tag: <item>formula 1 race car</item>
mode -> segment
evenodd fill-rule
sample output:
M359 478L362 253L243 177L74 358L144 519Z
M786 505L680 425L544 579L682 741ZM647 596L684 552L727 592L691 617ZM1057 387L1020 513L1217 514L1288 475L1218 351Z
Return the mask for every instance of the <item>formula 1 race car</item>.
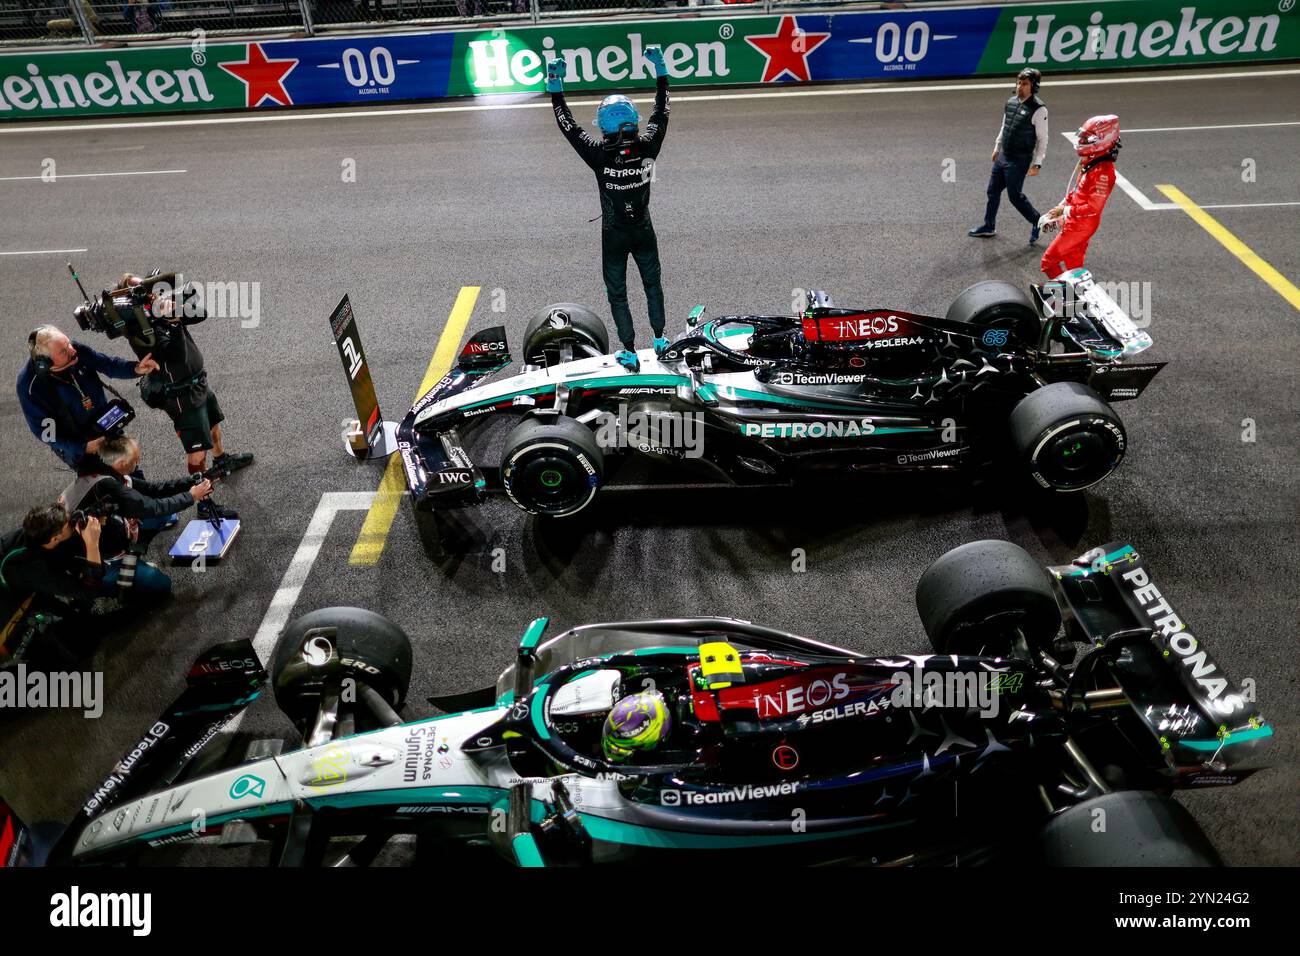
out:
M542 641L546 619L533 621L494 688L431 700L447 714L403 723L400 717L412 668L411 645L402 630L377 614L348 607L312 611L286 627L275 650L272 684L277 702L303 734L301 749L259 748L260 757L195 776L191 766L231 718L259 694L266 675L247 640L220 645L198 659L183 695L113 769L56 848L56 860L83 863L118 861L135 850L221 835L222 842L272 841L272 859L282 865L368 863L396 833L415 832L447 862L492 848L520 864L608 862L643 854L714 850L807 861L907 864L1032 859L1054 863L1199 865L1218 862L1214 849L1169 791L1237 783L1252 773L1271 728L1172 609L1132 546L1112 544L1045 571L1008 541L981 541L951 550L926 570L917 587L917 605L934 653L877 657L727 617L591 624ZM623 733L638 712L657 720Z
M454 369L416 402L398 428L399 451L416 510L445 510L481 502L489 489L502 488L524 512L555 517L571 515L588 506L619 460L635 455L674 463L728 484L783 484L815 472L937 470L1014 458L1041 488L1067 492L1090 488L1117 467L1127 450L1126 429L1108 402L1136 398L1164 364L1123 364L1152 342L1082 268L1027 294L1003 281L979 282L958 296L943 319L888 309L838 309L819 291L796 316L733 315L706 321L703 305L690 312L687 331L657 356L651 349L637 353L637 369L629 370L611 358L603 320L584 307L563 303L542 309L526 327L523 373L492 383L489 377L511 363L503 326L472 336ZM505 438L499 467L480 466L462 444L467 433L500 412L522 417Z

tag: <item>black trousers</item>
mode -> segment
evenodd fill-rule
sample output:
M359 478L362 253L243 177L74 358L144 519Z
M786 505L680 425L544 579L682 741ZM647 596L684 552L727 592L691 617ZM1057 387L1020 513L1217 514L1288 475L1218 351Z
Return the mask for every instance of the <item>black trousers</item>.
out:
M627 261L629 253L636 262L645 290L650 325L655 337L662 337L665 326L665 314L657 240L652 224L648 222L643 225L624 227L602 227L602 270L608 298L620 341L625 349L634 350L635 331L628 303L627 284Z
M1036 224L1040 216L1030 200L1023 194L1023 185L1030 166L1030 159L1009 159L1000 153L993 165L987 190L988 195L984 224L991 228L995 226L1002 191L1005 190L1011 203L1029 223Z

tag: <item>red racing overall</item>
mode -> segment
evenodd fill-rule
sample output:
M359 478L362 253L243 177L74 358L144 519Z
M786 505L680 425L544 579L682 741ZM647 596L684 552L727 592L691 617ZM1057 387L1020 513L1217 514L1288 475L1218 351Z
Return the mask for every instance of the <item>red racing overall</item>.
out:
M1064 200L1064 215L1061 221L1061 232L1046 250L1041 260L1040 268L1049 279L1054 279L1063 272L1083 266L1088 244L1099 225L1102 211L1115 183L1113 152L1093 160L1086 165L1074 188Z

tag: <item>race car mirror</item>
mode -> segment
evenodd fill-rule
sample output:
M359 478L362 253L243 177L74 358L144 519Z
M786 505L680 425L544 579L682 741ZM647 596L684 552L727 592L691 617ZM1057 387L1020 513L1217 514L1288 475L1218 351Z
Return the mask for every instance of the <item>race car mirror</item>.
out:
M397 450L396 432L397 424L382 419L370 371L366 362L349 297L345 294L330 317L331 328L343 365L358 418L344 421L341 437L345 448L352 457L364 460L387 457Z

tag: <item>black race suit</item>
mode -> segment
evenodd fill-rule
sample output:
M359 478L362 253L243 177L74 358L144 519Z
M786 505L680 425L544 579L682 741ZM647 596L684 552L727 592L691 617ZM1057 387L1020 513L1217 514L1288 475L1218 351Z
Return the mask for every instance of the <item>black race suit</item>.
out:
M650 324L655 337L664 335L665 313L657 242L648 206L653 169L665 135L669 116L667 77L658 78L655 105L643 132L633 141L609 147L590 136L574 120L562 93L552 93L552 103L559 128L574 148L596 175L602 207L602 271L611 310L623 347L633 350L635 334L627 297L626 277L629 252L635 260L645 288Z

